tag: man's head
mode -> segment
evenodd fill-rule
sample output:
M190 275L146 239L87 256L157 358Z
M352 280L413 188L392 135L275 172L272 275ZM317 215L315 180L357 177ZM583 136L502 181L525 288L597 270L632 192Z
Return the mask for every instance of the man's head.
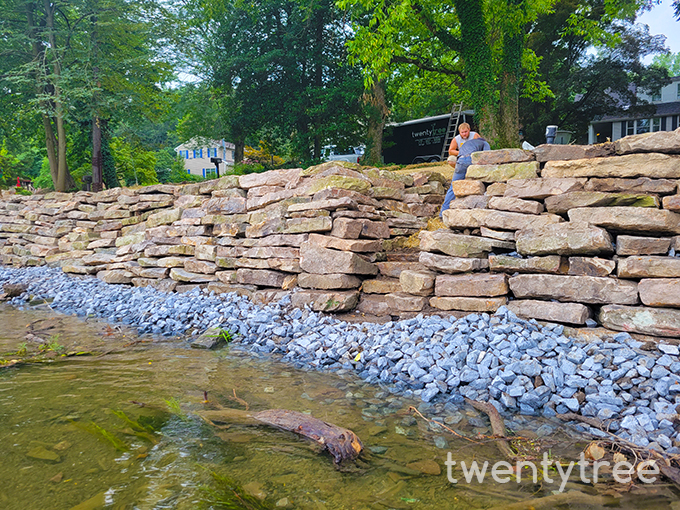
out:
M464 122L464 123L460 124L458 129L460 135L463 139L467 139L470 133L470 126L469 124Z

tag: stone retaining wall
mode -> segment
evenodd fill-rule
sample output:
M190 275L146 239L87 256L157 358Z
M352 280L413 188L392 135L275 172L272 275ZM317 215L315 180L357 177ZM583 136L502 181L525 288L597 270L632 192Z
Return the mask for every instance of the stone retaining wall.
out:
M419 232L419 249L408 249L408 238L426 227L428 217L436 216L448 183L439 173L424 171L409 175L333 162L306 169L278 170L187 185L157 185L135 190L118 188L97 193L52 193L27 197L4 193L0 208L0 240L3 264L60 266L67 273L90 274L108 282L183 291L199 285L215 292L238 292L263 303L297 287L291 298L296 306L310 305L315 311L352 311L381 316L406 316L419 313L460 314L495 310L506 303L517 315L579 326L595 320L610 329L673 337L680 336L680 250L680 134L679 130L627 137L614 143L594 146L538 146L533 152L514 149L475 153L466 180L453 183L457 198L443 217L448 229Z

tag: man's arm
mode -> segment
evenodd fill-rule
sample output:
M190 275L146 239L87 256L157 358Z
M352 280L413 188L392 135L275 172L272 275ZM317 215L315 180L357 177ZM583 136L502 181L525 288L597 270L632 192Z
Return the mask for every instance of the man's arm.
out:
M473 135L473 139L475 139L482 138L480 134L479 136L479 133L475 132L474 137Z
M458 149L458 145L455 137L454 137L451 142L448 153L449 153L449 156L458 156L459 152Z

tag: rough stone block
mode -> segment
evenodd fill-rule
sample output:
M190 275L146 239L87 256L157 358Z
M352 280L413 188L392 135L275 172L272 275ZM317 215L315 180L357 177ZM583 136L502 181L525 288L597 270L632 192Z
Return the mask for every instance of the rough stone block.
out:
M272 170L265 172L242 175L238 177L238 184L240 188L248 189L260 186L279 186L283 187L297 185L300 181L300 175L301 169L287 169L285 170Z
M165 210L152 214L146 219L147 228L152 228L161 225L167 225L172 223L180 219L182 210L176 207L175 209Z
M509 278L509 287L517 299L533 298L550 300L554 299L565 302L576 302L598 304L638 304L638 298L637 283L609 278L582 276L543 275L520 275Z
M474 258L454 257L421 251L419 255L419 262L424 266L435 271L449 274L464 273L482 270L489 268L489 261L485 258Z
M387 316L392 312L389 305L382 295L373 295L361 294L360 301L356 308L356 311L364 314L378 316L378 317Z
M471 179L478 180L489 183L498 182L506 182L512 179L526 179L538 177L540 166L538 162L530 161L531 162L513 163L494 165L469 165L466 175L466 179Z
M512 250L516 247L514 243L475 236L470 236L455 234L443 229L435 231L424 231L420 233L420 251L431 251L440 252L454 257L477 258L486 257L487 253L492 251L496 248L508 249Z
M366 261L354 253L334 250L329 249L316 246L309 242L302 244L300 248L300 266L303 271L315 274L362 274L373 275L377 274L377 267L373 264Z
M266 287L281 287L287 275L285 273L269 270L243 269L237 269L237 281L241 284L245 284L256 285Z
M591 207L593 208L571 209L568 214L571 222L585 222L618 232L680 234L680 214L665 210L636 207Z
M569 145L543 144L535 147L533 151L536 157L536 160L543 163L551 160L564 161L589 158L604 157L614 155L616 151L614 143L604 143L595 145Z
M204 274L214 274L218 269L217 265L213 262L202 260L198 260L194 258L187 258L184 262L184 269L190 272Z
M435 285L435 295L439 297L444 296L459 297L492 297L504 295L508 293L508 284L507 275L503 274L491 274L481 273L479 274L449 275L437 275Z
M458 310L472 312L483 312L492 313L498 310L498 308L507 304L507 297L498 297L494 298L490 297L485 298L473 297L432 297L429 302L430 306L442 310Z
M600 323L605 327L617 331L622 331L647 335L676 338L680 337L680 310L665 308L637 307L610 305L601 308L599 317Z
M473 180L463 179L465 180L452 181L450 185L453 189L454 194L456 198L460 198L468 196L480 195L484 195L485 191L485 186L482 181L477 180Z
M128 284L132 283L132 279L134 276L134 274L128 271L124 270L105 270L97 272L97 278L107 283L114 284Z
M534 161L535 157L533 152L515 148L506 148L508 149L503 149L487 151L479 151L471 154L472 165L497 165L501 164Z
M376 278L378 279L364 280L362 284L362 291L367 294L388 294L402 291L402 287L399 279L393 278Z
M173 267L170 271L169 277L177 282L184 283L205 283L214 281L218 278L213 274L204 274L194 273L181 268Z
M513 273L517 272L522 273L561 273L562 258L558 255L552 255L541 257L530 257L525 259L503 255L490 255L488 261L489 267L491 271L498 272Z
M487 208L490 197L483 195L473 195L469 196L461 197L462 198L457 197L450 202L449 209L483 209ZM458 182L463 182L461 181L455 181Z
M543 205L539 202L510 197L493 197L489 199L488 208L493 209L512 212L537 215L542 213L544 209Z
M660 204L659 198L651 195L637 194L610 193L587 191L577 191L549 197L545 198L545 206L548 212L559 214L565 214L571 209L582 207L627 206L632 207L647 207L658 208Z
M508 303L507 308L520 317L554 322L581 325L590 317L590 311L588 307L579 303L558 303L549 301L531 300L513 300Z
M550 196L559 195L564 193L583 190L584 186L587 182L587 178L573 178L569 177L563 178L544 178L522 179L516 179L508 181L504 196L509 197L529 199L544 199Z
M302 290L291 295L291 306L302 308L308 304L314 311L323 312L347 312L353 310L359 302L359 291L334 291L312 290Z
M680 308L680 278L656 278L652 279L642 279L639 283L638 288L641 302L645 305L655 307L667 307Z
M660 238L640 237L623 235L619 235L616 240L616 251L617 255L622 256L659 255L666 255L670 249L671 243L671 238Z
M332 219L328 216L318 216L320 217L308 218L294 218L286 220L284 233L294 234L312 232L324 232L331 231L332 227Z
M641 193L670 194L675 192L677 188L677 181L669 179L653 179L646 177L642 177L635 179L599 178L590 178L583 188L587 191L614 192Z
M347 289L358 288L362 282L358 277L352 275L340 274L325 274L325 275L306 273L299 273L297 282L300 287L307 288L324 290L337 289Z
M680 195L672 195L670 196L663 197L663 207L664 209L676 212L680 212Z
M612 239L608 232L601 228L592 226L584 222L572 221L572 222L549 225L539 228L530 228L516 232L515 236L517 251L523 255L533 255L537 256L554 254L561 255L595 255L613 253Z
M546 163L541 175L545 177L563 178L570 177L634 178L641 177L673 179L680 178L680 156L655 153L647 154L632 154L614 157L586 159L567 161L550 161Z
M347 239L329 236L325 236L317 234L310 234L309 241L314 244L321 247L335 249L343 251L362 252L375 252L382 251L382 242L378 240L369 240Z
M616 141L615 144L617 154L644 153L670 153L675 154L680 153L680 128L673 131L661 131L627 136Z
M609 275L616 269L616 262L613 260L599 258L579 257L569 257L569 275L584 276L597 276L604 277Z
M399 278L402 271L405 270L425 270L426 268L422 263L414 262L386 261L388 262L379 262L375 264L377 266L381 275L390 278Z
M420 312L427 305L428 301L427 297L416 296L404 293L393 293L385 295L385 301L392 312L396 311L405 312Z
M680 277L680 258L671 257L649 256L632 256L634 257L621 258L618 260L617 275L620 278L676 278Z
M562 222L564 220L560 216L552 214L543 214L539 215L483 209L459 210L449 209L443 213L443 223L452 229L479 228L483 226L494 229L509 230L520 230L528 228L537 228L548 225Z
M411 294L421 296L426 296L431 295L434 290L435 274L429 271L416 271L406 270L401 273L400 277L401 291Z

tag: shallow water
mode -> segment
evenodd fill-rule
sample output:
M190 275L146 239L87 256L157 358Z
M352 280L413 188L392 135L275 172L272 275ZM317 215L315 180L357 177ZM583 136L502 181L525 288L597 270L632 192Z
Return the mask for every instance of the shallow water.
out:
M455 460L500 460L493 442L472 443L441 430L433 431L424 420L412 418L407 409L421 403L397 397L350 374L324 374L302 371L271 359L255 358L234 348L213 352L188 349L184 341L140 337L96 321L89 322L40 310L24 311L0 307L0 352L17 351L25 341L27 330L64 346L65 351L109 351L105 356L55 357L52 362L0 370L0 448L4 456L0 468L0 508L8 510L94 508L135 509L189 509L210 507L211 489L222 495L212 473L234 480L246 493L265 498L263 506L319 509L456 508L505 508L509 503L551 495L559 484L508 483L456 484L448 483L444 462L449 451ZM200 420L194 413L219 406L243 409L246 402L250 410L282 408L299 411L353 430L363 440L367 453L352 471L337 471L330 456L292 433L261 427L233 425L219 431ZM611 484L594 488L572 477L568 487L592 494L613 493L616 508L670 508L678 493L664 484L627 491ZM588 441L579 441L550 422L542 446L553 454L575 459ZM448 410L453 429L468 435L489 434L488 420L472 409ZM531 430L515 432L529 435L546 422L518 417L511 424ZM422 474L422 465L406 465L420 461L434 461L443 469L440 475ZM157 432L134 434L134 424L153 426ZM119 410L134 423L125 422Z

